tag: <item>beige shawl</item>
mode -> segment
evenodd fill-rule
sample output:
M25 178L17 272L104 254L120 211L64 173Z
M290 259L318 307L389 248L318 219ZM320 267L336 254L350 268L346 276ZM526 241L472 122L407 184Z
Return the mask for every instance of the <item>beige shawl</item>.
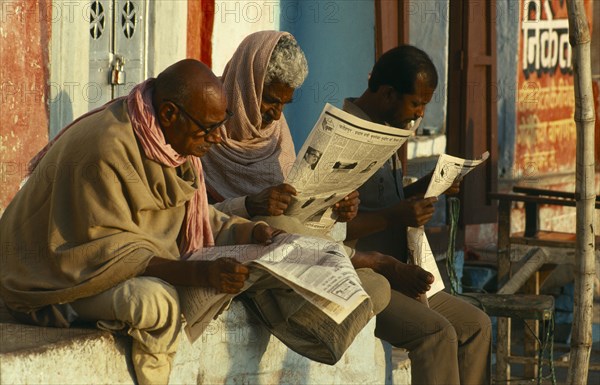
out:
M216 201L256 193L269 186L282 183L295 159L295 151L289 128L282 113L281 119L260 130L262 119L260 111L260 106L266 70L272 52L279 39L287 32L262 31L250 35L244 39L225 68L222 79L226 90L230 108L234 115L221 130L222 144L214 147L202 158L208 192Z
M11 245L4 257L0 274L0 293L9 308L24 312L54 304L60 304L96 294L143 272L153 255L177 260L179 252L176 240L185 214L185 206L196 190L192 182L196 177L188 165L186 180L178 177L175 168L163 166L143 156L130 124L125 100L120 100L76 122L49 148L25 184L7 208L0 221L1 241Z
M176 260L180 255L177 239L186 213L186 205L197 192L199 180L191 163L187 162L178 167L166 166L146 157L132 129L126 100L121 99L75 123L47 151L24 186L17 194L0 219L0 241L3 246L0 274L0 295L10 309L29 314L29 322L64 326L69 324L65 306L56 306L99 293L143 272L153 256ZM217 244L250 243L254 223L238 218L231 218L209 209L208 217Z

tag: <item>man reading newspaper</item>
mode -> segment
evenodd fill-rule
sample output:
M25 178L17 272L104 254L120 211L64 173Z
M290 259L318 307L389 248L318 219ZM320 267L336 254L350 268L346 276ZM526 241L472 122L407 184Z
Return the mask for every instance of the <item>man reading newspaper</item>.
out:
M159 75L136 86L128 96L118 98L83 116L67 127L31 161L30 177L9 205L0 220L0 235L4 246L0 274L0 295L13 315L22 322L45 326L68 327L75 321L97 322L98 327L114 331L124 330L133 340L131 356L138 384L168 384L181 327L180 301L175 286L213 287L216 292L235 294L243 287L249 273L247 267L229 258L220 258L210 261L190 261L184 259L192 252L215 245L269 242L276 232L264 223L257 224L241 218L228 216L209 207L199 158L221 139L216 130L228 116L227 101L221 82L203 63L189 59L173 64Z
M286 32L270 31L261 31L248 36L243 40L226 66L222 78L233 116L220 130L222 140L220 146L211 149L202 160L205 172L209 198L220 211L257 220L263 220L290 233L309 235L323 238L323 231L310 231L297 218L282 215L296 191L291 185L283 183L296 157L290 131L282 112L284 105L290 102L295 88L302 84L308 72L306 58L293 36ZM334 327L317 312L311 310L311 305L292 294L277 290L266 289L261 291L246 292L242 298L276 336L279 319L288 319L297 325L302 318L302 323L312 328L322 325L321 332L329 328L328 336L338 339L330 344L332 358L329 363L339 358L340 354L361 328L347 324ZM389 285L385 278L369 269L356 270L365 291L370 295L374 314L380 311L389 303ZM334 207L341 221L351 219L356 213L358 204L357 193L350 191L344 195L332 196L327 204ZM306 356L316 359L314 347L309 346L310 341L278 335L288 346ZM303 161L308 169L321 163L319 149L315 149ZM318 204L317 196L303 202L308 208ZM284 317L266 313L279 308L285 312ZM261 287L259 281L253 288Z
M391 304L377 316L376 335L398 347L406 348L410 352L412 384L489 384L490 321L485 313L465 302L442 291L429 298L429 306L414 299L428 291L433 283L433 276L417 266L404 265L403 272L405 280L392 282ZM359 190L361 199L359 212L355 219L348 223L348 239L358 239L357 249L366 250L375 249L395 257L402 262L407 262L406 226L420 227L433 216L435 197L423 198L430 181L431 175L403 188L401 166L397 156L393 154ZM426 53L415 47L406 45L395 48L382 55L372 70L367 89L360 97L345 99L344 110L360 118L403 129L412 121L422 118L437 86L437 71ZM457 182L447 193L456 192L458 187Z

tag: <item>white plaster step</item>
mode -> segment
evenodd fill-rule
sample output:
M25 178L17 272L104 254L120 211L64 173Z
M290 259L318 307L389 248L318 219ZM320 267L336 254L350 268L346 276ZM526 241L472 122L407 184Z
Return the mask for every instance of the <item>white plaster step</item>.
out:
M217 320L211 323L202 337L192 344L182 334L170 380L172 384L386 384L386 360L380 340L374 337L375 320L371 321L359 335L340 361L333 366L316 363L293 352L254 322L241 304L234 301L230 309ZM17 324L0 308L0 384L72 384L76 383L97 384L134 384L133 370L130 361L130 339L91 329L63 329L45 328Z
M411 369L410 360L408 356L408 352L404 349L400 348L392 348L392 354L391 358L392 368L392 385L411 385Z

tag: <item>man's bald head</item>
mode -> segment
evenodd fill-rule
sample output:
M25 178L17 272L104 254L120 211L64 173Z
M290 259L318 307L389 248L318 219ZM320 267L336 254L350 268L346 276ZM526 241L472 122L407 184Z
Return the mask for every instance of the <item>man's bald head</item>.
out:
M194 59L185 59L172 65L159 74L154 83L153 98L153 104L158 122L165 136L166 141L181 155L190 155L201 156L207 151L211 144L220 143L220 138L218 128L222 122L227 119L227 99L222 83L206 65ZM216 128L210 131L210 127Z
M153 103L156 108L163 100L170 100L179 104L193 108L197 108L215 98L222 99L222 84L218 77L212 72L210 68L203 63L193 59L184 59L170 66L160 73L156 79L154 89ZM188 104L193 100L193 105Z

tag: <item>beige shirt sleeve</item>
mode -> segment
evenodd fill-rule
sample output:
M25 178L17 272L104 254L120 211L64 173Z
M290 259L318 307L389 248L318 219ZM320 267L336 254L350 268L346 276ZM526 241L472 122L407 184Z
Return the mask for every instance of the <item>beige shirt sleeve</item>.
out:
M218 210L211 205L209 205L209 216L214 239L215 241L215 246L231 245L238 244L249 244L254 243L253 234L253 230L256 225L260 223L267 224L264 222L252 222L246 219L236 216L230 216Z
M231 198L214 204L213 206L218 210L222 212L231 216L235 215L244 218L249 219L250 217L245 205L246 195L241 197Z

